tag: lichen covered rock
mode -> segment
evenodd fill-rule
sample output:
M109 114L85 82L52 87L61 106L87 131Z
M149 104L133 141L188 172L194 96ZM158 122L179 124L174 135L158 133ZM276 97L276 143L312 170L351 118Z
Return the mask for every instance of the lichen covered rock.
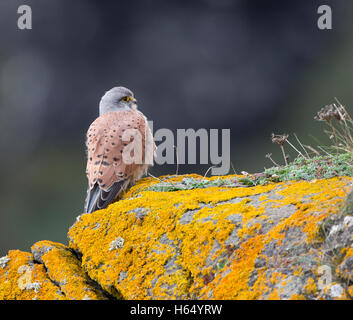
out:
M293 181L246 187L214 186L167 192L155 191L150 187L160 183L156 178L143 179L127 192L122 199L103 210L81 215L68 232L69 246L46 241L35 244L32 248L32 254L10 251L8 256L0 259L0 298L5 299L102 299L106 298L129 299L350 299L353 292L352 271L353 218L349 203L344 202L351 188L352 178L346 177L308 181ZM19 288L17 283L21 274L17 271L21 265L38 269L26 287ZM164 182L172 183L187 178L202 179L195 175L162 178ZM205 178L211 180L232 178L228 177Z
M46 269L48 277L60 288L60 290L66 299L90 300L105 299L107 298L97 284L92 281L81 267L81 262L73 251L61 244L48 241L42 241L33 245L31 249L33 255L36 261L43 263Z
M269 299L318 298L322 294L316 287L320 277L317 271L319 266L332 262L327 260L321 226L324 219L337 214L349 188L350 178L335 178L327 180L288 182L252 187L194 189L170 192L141 191L152 184L159 183L154 179L144 179L127 193L123 199L104 210L82 215L69 232L70 247L82 254L82 264L88 275L114 296L116 290L126 299Z
M89 278L81 267L81 262L69 248L61 244L48 241L41 241L32 246L32 254L16 250L10 251L8 255L0 259L0 300L8 299L27 300L61 300L66 299L89 300L106 299L110 296L105 294L102 289Z
M7 263L0 263L0 299L3 300L15 299L22 300L34 300L38 299L55 300L60 300L65 298L56 284L51 281L47 274L44 266L35 262L32 254L15 250L11 250L6 257L6 259L0 258Z

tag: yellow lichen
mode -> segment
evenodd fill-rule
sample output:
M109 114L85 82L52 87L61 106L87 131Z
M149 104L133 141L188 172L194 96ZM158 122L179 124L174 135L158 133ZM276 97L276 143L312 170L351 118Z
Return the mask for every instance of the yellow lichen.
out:
M348 295L349 293L351 300L353 297L353 285L352 285L348 287Z
M107 299L100 291L96 289L92 282L81 267L81 263L73 253L65 246L61 244L48 241L40 241L32 246L32 252L42 252L41 259L46 267L47 273L50 279L59 284L61 290L67 299L72 300L81 300L83 299L88 300Z
M304 248L319 244L322 240L319 232L320 222L327 217L338 212L353 179L345 177L310 181L293 181L248 187L215 187L167 192L145 190L161 180L152 178L142 179L123 195L122 199L105 209L89 214L83 214L69 231L69 247L83 254L81 262L66 246L50 242L39 242L32 248L32 252L39 252L47 270L41 264L35 265L43 271L42 277L57 289L57 298L80 299L84 298L99 299L104 298L101 291L87 284L92 278L108 293L118 298L135 299L278 299L284 298L303 299L305 294L316 295L316 274L312 270L312 275L296 294L289 287L293 280L303 277L304 271L300 263L301 256L294 256L289 251L295 246ZM9 297L9 287L5 287L8 280L15 281L14 275L8 276L9 265L0 270L0 296ZM195 175L162 177L162 181L177 182L186 177L209 179L227 179L231 176L206 178ZM304 252L319 261L323 253L316 249L311 251ZM22 265L26 265L34 257L28 253ZM60 283L60 291L50 280ZM23 290L19 294L29 294L28 290ZM21 269L26 278L27 269ZM281 268L288 268L282 274ZM286 248L288 241L292 247Z
M305 300L305 297L303 295L297 294L293 294L290 298L290 300Z
M268 292L267 298L279 298L282 291L274 292L270 285L277 282L280 278L267 279L265 274L258 277L253 286L249 286L248 281L253 272L256 258L260 257L265 245L274 241L279 245L284 238L287 231L292 228L299 228L307 235L305 241L310 243L318 240L319 222L329 215L337 212L347 190L348 178L334 178L327 180L288 182L245 188L235 188L215 187L167 192L142 191L147 187L160 182L156 179L150 178L142 180L124 195L124 199L103 210L84 216L69 230L70 246L83 253L83 265L91 277L97 281L108 291L114 286L126 299L169 298L179 299L197 297L221 299L257 299L264 296ZM241 227L237 233L242 242L238 248L234 248L231 263L225 262L219 273L209 263L227 255L229 247L224 243L234 229L234 225L228 217L235 214L241 216ZM282 219L265 233L262 232L261 221L271 221L266 215L266 207L280 208L291 204L297 208L294 214ZM109 243L119 236L124 239L124 247L109 252ZM142 222L135 217L136 208L143 208L146 212ZM183 215L193 210L192 216L187 223L181 223ZM250 197L259 195L259 206L254 206ZM278 195L277 199L270 199L266 196L269 191ZM172 264L175 271L167 271L166 266L175 258ZM168 181L180 181L183 177L171 177ZM218 248L210 258L210 253L217 244ZM235 202L226 202L232 199L241 199ZM95 228L97 221L101 227ZM124 279L118 276L124 274ZM166 241L159 241L164 237Z
M307 281L306 285L304 287L304 292L309 295L314 295L317 291L317 287L316 283L314 279L310 277Z
M61 293L59 289L48 277L43 265L34 263L33 256L32 254L15 250L11 250L8 254L9 261L5 267L0 269L0 300L32 300L36 299L41 300L54 300L58 299L60 300L65 299L65 296Z

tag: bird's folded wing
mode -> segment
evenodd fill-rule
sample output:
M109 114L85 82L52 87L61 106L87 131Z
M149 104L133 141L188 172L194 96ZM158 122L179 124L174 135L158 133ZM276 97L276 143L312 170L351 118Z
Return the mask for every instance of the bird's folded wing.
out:
M115 182L125 180L131 176L139 164L134 163L126 163L123 158L123 153L126 147L135 140L130 133L135 131L140 134L141 142L141 149L143 159L145 155L145 137L146 123L144 117L139 113L135 111L124 111L122 112L114 112L102 115L93 122L87 133L87 150L88 148L87 175L91 189L96 182L102 190L108 190Z

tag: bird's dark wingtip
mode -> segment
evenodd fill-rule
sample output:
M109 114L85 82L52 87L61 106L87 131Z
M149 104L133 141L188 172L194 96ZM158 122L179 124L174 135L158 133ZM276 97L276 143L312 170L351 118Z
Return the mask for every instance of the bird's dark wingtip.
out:
M97 210L104 209L116 199L119 195L127 186L129 182L128 180L119 181L114 183L108 190L102 190L96 182L92 189L88 188L85 202L84 211L86 213L91 213Z

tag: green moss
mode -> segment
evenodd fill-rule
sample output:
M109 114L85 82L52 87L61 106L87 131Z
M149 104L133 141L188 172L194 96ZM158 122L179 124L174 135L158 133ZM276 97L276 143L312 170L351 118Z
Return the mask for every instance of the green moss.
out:
M163 192L183 190L189 190L202 188L215 187L234 187L239 186L240 179L233 178L225 179L221 179L219 178L214 180L200 179L195 178L191 177L187 177L182 179L181 181L172 182L168 181L162 181L159 183L149 187L144 190L149 191L158 191Z
M338 176L353 176L352 165L353 157L349 154L338 154L340 155L324 156L319 156L309 159L305 159L302 157L295 159L292 163L287 166L281 167L273 167L265 170L265 177L264 181L258 181L261 182L265 182L266 180L289 181L305 180L310 181L316 179L327 179Z
M316 179L327 179L340 176L353 176L353 162L352 155L348 154L340 154L329 156L317 156L310 159L299 157L287 166L267 168L263 173L243 176L231 176L227 178L220 179L220 178L210 180L205 178L190 177L175 181L165 181L161 180L161 182L148 187L144 189L146 191L169 192L181 190L188 190L215 187L224 187L228 188L264 185L273 182L298 181L300 180L309 181Z

